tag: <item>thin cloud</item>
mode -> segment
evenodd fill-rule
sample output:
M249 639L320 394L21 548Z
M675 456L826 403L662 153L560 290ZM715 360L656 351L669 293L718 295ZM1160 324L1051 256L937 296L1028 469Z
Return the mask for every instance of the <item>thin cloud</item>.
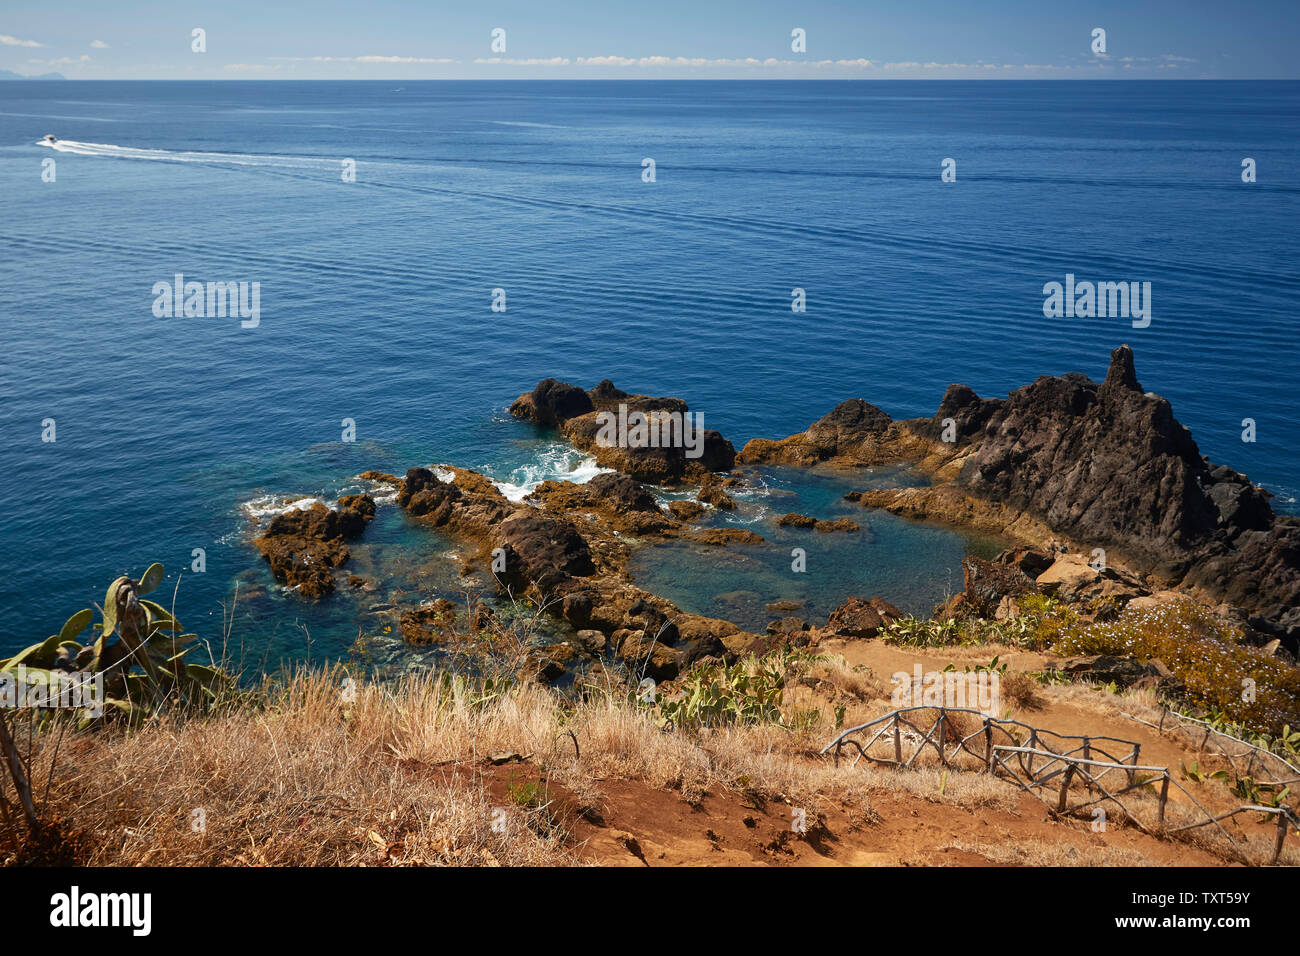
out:
M96 49L108 49L109 45L101 40L94 40L90 43L90 47Z
M477 64L499 64L515 66L567 66L572 62L566 57L538 58L509 58L493 57L491 58L476 58L473 62Z
M459 62L450 58L433 58L402 56L363 55L365 56L351 56L273 57L269 59L298 62L319 62L323 63L336 62L406 64L414 63L441 64Z
M69 65L90 62L92 58L88 55L83 55L79 57L62 57L54 59L29 59L28 63L54 66L61 65Z
M0 34L0 45L26 47L41 47L44 45L35 41L21 39L11 36Z

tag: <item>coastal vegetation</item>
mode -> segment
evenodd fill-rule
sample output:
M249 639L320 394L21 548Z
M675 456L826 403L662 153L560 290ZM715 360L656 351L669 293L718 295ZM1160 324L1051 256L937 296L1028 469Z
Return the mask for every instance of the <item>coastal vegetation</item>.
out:
M775 848L754 850L759 860L787 863L792 838L806 854L866 839L880 825L881 802L974 810L1008 827L1020 862L1135 863L1214 858L1228 849L1208 833L1176 850L1133 834L1141 845L1097 847L1080 838L1073 858L1049 851L1041 835L1015 834L1020 795L1005 781L923 765L913 771L845 772L817 753L843 725L889 710L889 686L872 666L849 661L867 646L891 647L920 626L901 618L876 642L822 635L816 645L697 664L675 679L647 686L640 670L613 662L560 689L530 677L526 665L538 617L525 609L479 634L460 634L455 668L384 679L350 664L304 667L189 696L176 692L176 662L153 659L161 680L127 682L132 707L111 707L97 720L75 710L14 710L4 715L38 820L34 829L23 816L12 776L0 802L0 859L9 864L197 865L541 865L637 856L648 844L619 827L630 793L757 820ZM1123 708L1154 719L1160 705L1153 690L1089 689L1086 679L1003 695L1004 712L1039 715L1043 706L1097 706L1097 727L1107 727L1105 698L1121 699ZM999 673L1008 687L1029 683L1028 660L1012 671L997 655L1024 649L1015 639L1062 609L1032 600L1025 621L1007 624L1008 641L974 646L995 655L975 667ZM1253 780L1214 771L1214 758L1188 751L1186 762L1206 801L1239 793L1269 799ZM992 848L954 841L983 860L1002 859ZM1174 619L1194 628L1202 618L1181 609ZM808 820L803 833L788 826L794 810ZM922 841L901 858L927 861ZM928 651L972 648L967 644L925 645ZM1062 840L1086 834L1065 821ZM1300 737L1289 730L1277 740L1292 748ZM23 652L22 661L45 661L38 652Z

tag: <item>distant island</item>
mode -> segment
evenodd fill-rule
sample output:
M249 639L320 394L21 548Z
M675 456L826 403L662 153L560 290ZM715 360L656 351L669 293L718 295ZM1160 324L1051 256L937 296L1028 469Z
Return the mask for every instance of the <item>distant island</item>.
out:
M59 73L55 72L32 76L20 74L10 70L0 70L0 80L66 80L66 77Z

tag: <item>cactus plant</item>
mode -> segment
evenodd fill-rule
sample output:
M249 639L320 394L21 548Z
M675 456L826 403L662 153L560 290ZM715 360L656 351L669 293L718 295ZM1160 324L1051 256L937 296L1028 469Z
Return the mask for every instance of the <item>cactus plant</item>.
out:
M17 705L22 706L30 687L42 687L49 694L69 679L89 681L103 693L103 701L77 711L78 726L83 728L114 715L140 720L167 701L205 708L212 704L232 679L218 668L186 663L185 657L196 647L197 635L185 632L173 614L157 603L141 598L163 583L164 567L155 562L136 580L124 575L114 580L106 592L97 636L85 646L78 639L94 621L95 610L83 609L69 617L58 632L0 662L0 685L22 691ZM12 781L30 831L35 834L40 827L29 774L10 730L11 717L0 698L0 755ZM30 718L39 723L57 719L55 710L32 710ZM25 686L15 684L20 675Z
M202 707L211 704L231 678L218 669L186 662L186 656L196 647L197 635L184 632L180 622L164 607L141 596L159 587L164 577L163 564L152 563L137 580L125 575L115 578L106 592L97 636L85 646L76 639L93 623L95 613L91 608L76 612L64 624L58 633L0 662L0 675L13 675L22 664L29 683L51 683L52 672L103 678L105 713L115 712L136 715L149 711L166 697ZM80 722L84 725L104 715L82 712Z

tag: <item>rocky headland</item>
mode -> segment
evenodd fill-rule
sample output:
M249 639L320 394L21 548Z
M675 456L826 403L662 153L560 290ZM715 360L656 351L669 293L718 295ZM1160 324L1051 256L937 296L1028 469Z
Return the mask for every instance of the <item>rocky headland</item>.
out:
M1280 640L1293 652L1300 641L1300 519L1273 513L1268 493L1228 466L1214 465L1201 454L1188 429L1174 418L1169 401L1140 387L1131 348L1122 346L1113 351L1108 374L1100 385L1081 373L1042 377L1001 399L982 399L966 385L951 385L933 417L898 421L860 399L843 402L805 431L779 441L751 440L737 458L742 463L833 463L850 467L905 463L931 478L929 486L859 492L849 496L867 508L881 508L906 517L1002 536L1051 554L1071 553L1063 565L1106 568L1088 573L1100 580L1129 581L1134 592L1176 589L1230 611L1251 632Z

